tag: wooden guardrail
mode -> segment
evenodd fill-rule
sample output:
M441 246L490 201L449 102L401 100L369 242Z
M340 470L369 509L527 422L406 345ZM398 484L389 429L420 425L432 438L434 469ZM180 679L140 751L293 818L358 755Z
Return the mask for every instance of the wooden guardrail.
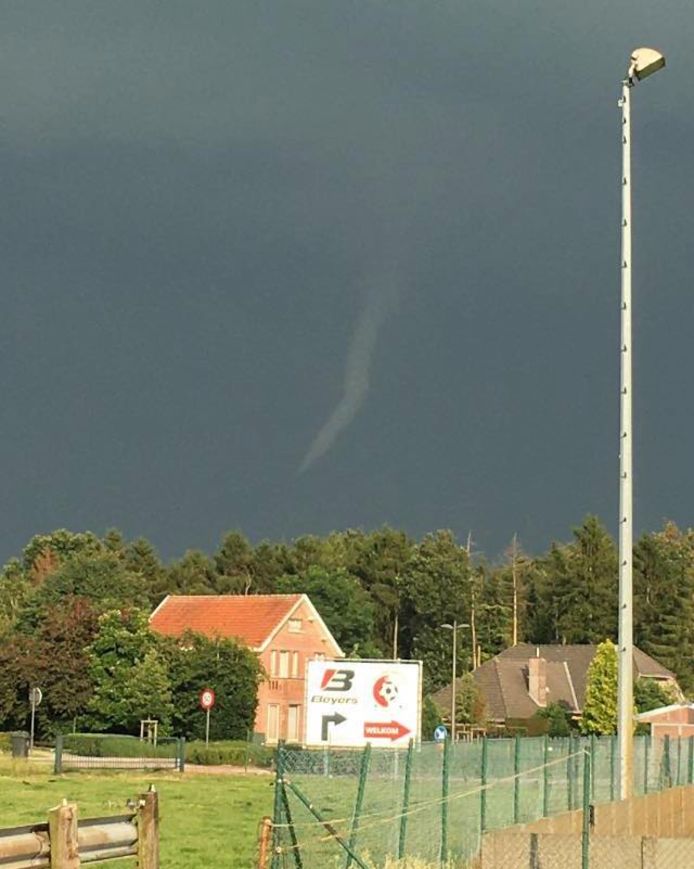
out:
M49 811L47 822L0 830L0 865L5 869L36 869L41 866L50 869L78 869L82 864L102 862L121 857L138 857L138 869L159 869L159 826L158 793L153 788L139 798L135 812L125 815L78 820L78 805L65 802Z

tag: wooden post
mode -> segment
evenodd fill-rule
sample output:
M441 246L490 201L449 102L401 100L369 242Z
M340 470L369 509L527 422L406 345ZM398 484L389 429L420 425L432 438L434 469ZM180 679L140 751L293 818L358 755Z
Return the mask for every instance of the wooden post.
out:
M145 794L140 796L137 815L138 835L138 869L160 869L159 852L159 822L158 795L152 784L149 791Z
M266 816L262 819L259 830L258 855L258 869L269 869L269 861L272 839L272 819Z
M80 863L78 844L78 813L77 806L63 801L62 804L50 810L48 818L50 843L50 869L79 869Z

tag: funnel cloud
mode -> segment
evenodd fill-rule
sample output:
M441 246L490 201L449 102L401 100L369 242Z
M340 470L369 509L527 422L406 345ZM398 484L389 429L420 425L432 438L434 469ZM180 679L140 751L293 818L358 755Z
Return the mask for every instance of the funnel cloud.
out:
M349 426L361 408L369 390L372 359L381 326L397 302L399 291L393 276L389 275L383 282L369 289L351 340L345 366L344 385L342 397L312 442L299 468L299 473L304 473L331 449L341 432Z

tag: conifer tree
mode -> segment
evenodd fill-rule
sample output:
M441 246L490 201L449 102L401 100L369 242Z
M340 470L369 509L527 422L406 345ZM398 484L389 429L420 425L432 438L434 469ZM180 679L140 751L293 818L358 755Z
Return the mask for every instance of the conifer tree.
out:
M589 734L615 734L617 726L618 663L616 645L609 639L599 644L595 655L588 669L587 680L581 725L582 732Z

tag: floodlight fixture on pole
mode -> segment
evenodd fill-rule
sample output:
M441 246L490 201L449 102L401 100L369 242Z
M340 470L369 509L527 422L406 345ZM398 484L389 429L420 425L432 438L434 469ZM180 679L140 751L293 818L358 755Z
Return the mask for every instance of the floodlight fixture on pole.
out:
M633 565L632 560L633 538L633 486L632 401L632 292L631 171L631 90L635 84L656 72L665 65L665 57L659 52L650 48L639 48L632 52L626 77L622 83L622 94L619 104L622 110L622 214L621 229L620 372L619 527L619 626L618 649L618 715L617 730L619 755L620 799L627 799L633 794Z

